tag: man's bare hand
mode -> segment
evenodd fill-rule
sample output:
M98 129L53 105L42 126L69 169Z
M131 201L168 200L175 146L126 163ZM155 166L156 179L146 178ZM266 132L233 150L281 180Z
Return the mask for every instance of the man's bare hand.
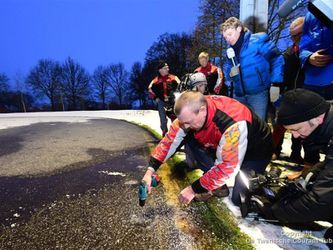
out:
M319 67L324 67L332 60L332 56L330 55L325 55L325 50L327 49L322 49L313 53L309 58L309 63L314 66Z
M148 191L148 193L151 193L151 186L153 171L149 169L148 169L145 174L142 180L142 181L146 183Z
M303 169L300 171L291 173L288 175L287 176L289 180L294 180L300 177L305 172L307 172L312 169L313 165L313 164L305 162L304 165Z
M181 191L181 192L178 198L179 198L179 202L182 204L186 205L190 203L193 199L195 197L195 193L192 188L193 187L189 186L187 187Z
M230 74L230 78L231 77L237 76L239 73L239 66L233 66L231 69L229 76Z

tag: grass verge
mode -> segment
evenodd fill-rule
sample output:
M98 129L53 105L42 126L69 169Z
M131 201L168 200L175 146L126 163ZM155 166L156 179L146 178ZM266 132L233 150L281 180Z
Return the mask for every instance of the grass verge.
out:
M251 243L249 236L241 232L234 217L231 214L225 204L216 198L212 198L208 202L192 203L191 206L195 206L199 212L200 219L204 222L203 231L207 231L204 235L212 235L209 244L208 243L210 249L254 249ZM180 190L181 190L200 177L201 172L196 170L189 171L188 168L184 167L183 160L179 156L174 156L165 164L159 169L159 174L163 175L165 181L165 177L172 183L165 183L167 197L173 200L177 197ZM160 140L161 135L148 126L135 123L137 125L149 131L154 136Z

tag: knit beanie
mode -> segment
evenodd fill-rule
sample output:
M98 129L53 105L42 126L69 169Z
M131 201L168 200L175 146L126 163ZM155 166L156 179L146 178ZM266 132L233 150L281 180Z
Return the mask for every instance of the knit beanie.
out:
M166 61L162 60L158 62L157 66L157 70L159 70L168 65Z
M191 89L196 86L202 83L208 84L207 83L207 82L206 78L204 74L200 72L197 72L193 74L190 77L189 82L188 84Z
M330 108L330 104L322 97L316 93L305 89L297 89L291 90L286 92L281 103L281 105L278 111L277 118L277 124L287 125L296 124L302 122L307 121L320 115L327 112Z

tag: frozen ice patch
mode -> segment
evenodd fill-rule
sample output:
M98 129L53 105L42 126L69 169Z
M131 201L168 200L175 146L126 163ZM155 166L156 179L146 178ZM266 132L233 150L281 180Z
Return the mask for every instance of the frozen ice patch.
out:
M131 180L127 181L123 184L128 185L134 185L138 184L138 181L134 180Z
M152 223L153 219L154 218L146 218L145 216L141 215L137 215L133 214L130 219L130 223L136 225L144 227L146 227Z
M120 172L116 172L102 171L98 171L98 173L105 174L111 176L120 176L125 177L126 175L125 174Z

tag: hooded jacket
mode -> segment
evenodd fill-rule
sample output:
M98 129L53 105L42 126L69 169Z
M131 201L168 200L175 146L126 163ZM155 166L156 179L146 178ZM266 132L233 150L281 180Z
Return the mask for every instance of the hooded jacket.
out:
M239 57L236 56L235 61L235 65L240 64L240 77L230 78L229 73L232 66L231 60L228 60L228 63L226 67L227 76L226 77L229 82L234 81L234 89L236 96L240 96L256 94L269 89L272 83L282 83L283 81L284 60L282 55L275 45L270 40L266 33L259 33L253 34L249 31L246 31L244 35L244 39L240 49Z

